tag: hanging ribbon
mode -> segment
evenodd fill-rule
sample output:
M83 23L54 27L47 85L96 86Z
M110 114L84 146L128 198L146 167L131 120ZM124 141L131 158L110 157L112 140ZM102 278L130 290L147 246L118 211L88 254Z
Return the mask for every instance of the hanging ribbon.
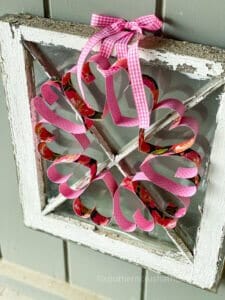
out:
M97 27L101 28L101 30L95 34L88 40L79 57L77 65L77 75L79 87L83 98L87 106L90 107L90 105L85 97L85 95L82 84L82 74L83 66L89 54L98 43L101 42L100 55L107 58L110 56L115 45L119 58L123 57L127 58L128 70L130 78L132 90L137 111L139 128L148 129L150 122L150 116L149 109L145 93L141 70L138 52L138 42L143 36L143 30L154 31L160 30L162 23L156 16L152 15L143 16L132 21L127 21L120 18L94 14L92 16L91 25ZM128 44L132 39L132 44L128 48Z

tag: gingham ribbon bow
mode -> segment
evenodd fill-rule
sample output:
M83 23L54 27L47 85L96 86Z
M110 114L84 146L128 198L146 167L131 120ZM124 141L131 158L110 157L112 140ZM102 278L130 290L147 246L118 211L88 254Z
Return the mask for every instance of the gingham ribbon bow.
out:
M89 39L84 47L78 60L77 69L77 75L79 87L83 98L87 105L89 106L88 102L86 101L84 91L82 85L82 69L87 57L96 44L97 45L101 41L100 54L104 57L109 57L115 47L118 58L127 58L129 76L133 95L138 115L139 127L145 129L149 127L150 121L150 114L143 83L138 52L138 42L143 36L143 30L156 31L162 27L162 21L158 19L155 15L150 15L142 16L132 21L127 21L121 18L102 15L92 14L91 25L102 29ZM128 49L128 44L132 39L132 43Z

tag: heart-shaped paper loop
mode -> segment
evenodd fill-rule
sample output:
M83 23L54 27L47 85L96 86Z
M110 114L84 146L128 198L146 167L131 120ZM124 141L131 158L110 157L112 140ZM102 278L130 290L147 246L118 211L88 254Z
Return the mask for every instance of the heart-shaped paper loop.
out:
M134 182L131 177L125 177L122 182L116 191L114 195L113 212L114 217L119 227L125 231L130 232L134 231L137 227L142 230L145 231L152 231L154 228L154 221L153 219L149 220L145 218L140 208L136 209L134 213L133 214L133 222L127 219L123 213L122 208L121 210L120 196L120 192L122 188L129 191L139 198L141 203L142 203L143 210L144 210L146 206L144 205L142 200L138 192L142 189L141 188L138 182Z
M82 202L82 194L80 197L74 200L73 205L73 209L76 215L83 218L90 218L94 224L98 225L102 225L103 226L108 225L111 219L111 217L105 216L99 213L96 207L91 208L87 208ZM103 172L92 181L96 181L101 180L104 182L106 187L110 193L113 200L113 196L117 188L117 184L114 178L111 173L108 170Z
M95 178L97 170L97 164L96 160L85 155L80 154L76 154L74 155L66 155L54 160L54 161L51 165L47 170L47 174L49 179L53 182L59 184L59 192L65 197L69 199L71 199L78 198L84 191L89 185L92 181L94 177ZM89 176L85 178L87 180L85 180L80 184L78 188L73 188L69 186L68 181L72 176L71 170L68 174L65 175L61 173L57 170L57 166L61 164L65 164L74 165L74 170L76 171L75 165L78 164L87 167L89 170Z
M197 189L195 185L188 186L183 184L178 183L156 172L152 166L152 161L158 158L158 156L150 154L144 161L141 165L140 169L142 173L138 173L133 177L137 180L141 180L141 178L144 178L154 184L170 193L179 197L189 197L193 196L196 192ZM193 167L178 167L174 176L176 178L185 179L189 179L192 181L193 177L194 179L198 174L198 170L197 166ZM183 159L185 160L189 160L190 159L184 157ZM165 154L162 156L166 156L169 154Z
M125 178L116 191L114 197L114 204L113 211L114 217L118 225L121 229L125 231L130 232L134 231L137 227L144 231L152 231L156 223L166 228L171 229L175 227L178 219L185 215L190 203L190 198L180 197L178 203L170 202L165 203L164 207L160 207L152 196L150 192L143 186L143 181L149 181L143 173L139 173L138 176L130 177ZM131 192L138 197L143 206L142 210L139 208L134 212L133 217L133 222L127 219L124 214L121 207L120 198L120 192L121 188L125 189ZM142 212L145 209L147 209L152 218L151 220L147 219Z
M65 74L62 78L62 85L64 93L69 101L74 106L84 119L85 123L88 128L93 124L91 120L101 119L103 116L103 112L98 111L93 108L88 102L86 98L81 97L77 90L73 87L72 80L72 75L77 75L77 66L75 65L68 71ZM99 68L104 69L109 68L110 64L108 59L104 58L98 59L96 55L96 59L94 61L91 57L83 66L82 73L82 79L83 83L87 85L95 82L95 77L90 68L90 62L96 63ZM94 89L99 89L96 85Z
M71 121L63 117L56 112L51 109L51 106L56 103L57 103L60 98L60 97L64 97L62 89L60 83L57 81L48 80L50 81L45 82L41 87L41 96L37 96L32 99L34 107L39 114L48 122L61 129L69 133L74 134L82 134L86 132L86 128L84 124L79 124ZM73 112L71 108L71 112ZM64 99L66 102L65 97Z
M44 159L52 161L62 156L64 155L62 155L53 151L49 148L52 142L57 141L57 139L55 135L49 131L46 127L49 123L43 120L43 121L38 122L35 127L35 132L38 138L39 138L38 149L39 152ZM90 141L86 134L71 134L71 137L77 141L79 141L78 142L82 148L84 150L88 148L91 142Z
M169 98L161 101L155 105L154 110L163 109L169 109L177 113L178 117L172 124L169 129L170 131L176 128L182 127L186 127L190 129L193 133L192 137L186 140L179 143L170 145L163 147L156 146L146 141L145 136L145 130L140 128L139 135L139 150L146 153L151 153L159 155L167 153L172 154L177 154L183 152L188 149L191 148L195 141L199 130L199 128L197 120L191 117L184 116L185 108L184 104L180 100Z

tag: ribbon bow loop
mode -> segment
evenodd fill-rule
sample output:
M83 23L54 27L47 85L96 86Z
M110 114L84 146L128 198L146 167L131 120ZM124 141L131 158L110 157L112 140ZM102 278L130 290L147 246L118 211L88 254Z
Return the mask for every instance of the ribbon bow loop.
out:
M134 20L138 24L140 28L150 31L157 31L161 29L163 24L161 20L154 15L145 15L147 16L142 16Z
M102 28L108 27L109 26L113 24L123 24L124 28L129 29L135 24L135 29L145 29L151 31L155 31L159 30L162 26L162 21L154 15L147 15L139 17L131 21L128 21L122 18L103 15L97 14L92 14L91 22L91 26ZM133 28L130 30L134 30Z
M115 23L123 21L124 22L125 20L121 18L109 16L97 14L92 14L90 25L96 27L102 28L107 27Z

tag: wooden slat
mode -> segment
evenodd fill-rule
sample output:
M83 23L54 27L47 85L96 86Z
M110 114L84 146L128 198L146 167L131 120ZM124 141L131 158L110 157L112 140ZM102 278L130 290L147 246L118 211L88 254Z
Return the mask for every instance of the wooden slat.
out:
M137 266L128 263L112 257L73 243L68 243L68 250L70 264L69 268L70 274L70 279L72 284L88 289L92 290L109 298L118 300L131 299L139 300L141 293L141 268Z
M10 13L30 13L36 15L43 16L43 2L42 0L36 1L38 0L18 0L20 1L14 0L1 0L0 7L0 15L2 15Z
M192 299L201 300L220 300L224 299L225 291L225 275L222 281L217 293L211 292L204 290L198 288L184 283L176 280L175 279L158 274L150 272L148 272L146 278L146 293L145 300L172 300L177 299L188 300Z
M172 37L179 39L184 40L216 46L225 47L225 40L224 36L225 22L224 14L225 10L225 0L210 1L212 0L193 0L188 2L185 0L165 0L163 9L164 13L165 27L164 26L165 33Z
M138 2L138 4L136 0L115 0L111 1L99 0L62 0L50 0L50 13L51 17L56 19L67 20L89 24L90 22L91 14L94 13L105 14L131 19L144 15L154 13L155 9L155 4L156 0L143 0Z

